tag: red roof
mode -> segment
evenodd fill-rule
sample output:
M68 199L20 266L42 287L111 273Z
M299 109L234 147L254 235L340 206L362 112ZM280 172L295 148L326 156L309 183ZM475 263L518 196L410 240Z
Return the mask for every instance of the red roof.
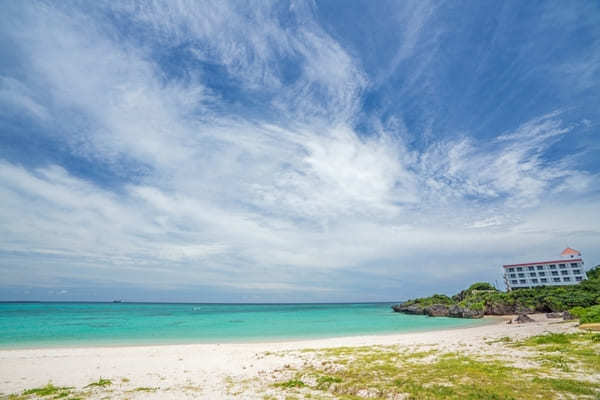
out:
M561 256L565 256L574 255L579 256L582 254L577 250L573 249L569 247L567 247L561 254Z
M556 263L561 263L578 262L583 260L579 258L577 259L558 260L552 261L543 261L519 264L503 265L504 268L508 267L525 266L541 264Z

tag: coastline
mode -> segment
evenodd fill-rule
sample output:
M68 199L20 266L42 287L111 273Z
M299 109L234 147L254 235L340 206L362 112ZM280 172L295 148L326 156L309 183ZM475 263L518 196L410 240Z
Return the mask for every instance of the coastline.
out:
M493 325L505 321L507 316L486 316L480 319L470 320L471 325L466 325L416 328L397 332L386 331L374 333L337 335L294 336L288 337L269 337L253 339L229 339L217 341L195 340L189 340L165 339L165 341L155 341L151 339L143 339L136 342L127 341L103 342L98 343L78 342L67 343L61 342L52 342L39 345L0 345L0 352L4 351L66 349L86 349L111 348L180 346L209 345L252 345L288 343L301 343L319 341L336 341L342 339L381 337L416 334L431 332L438 332L477 328L481 326ZM422 318L434 318L424 316Z
M145 304L125 304L42 303L38 304L13 304L0 306L0 349L54 348L69 347L103 347L141 345L252 343L290 341L355 336L403 333L479 325L482 321L453 318L433 318L395 313L388 303L368 304L364 303L342 304L230 305ZM11 323L11 318L16 318L17 324Z
M303 352L333 348L347 348L387 346L395 346L409 352L413 352L434 346L440 351L461 352L485 352L495 348L487 343L505 337L518 340L548 332L576 332L576 322L560 322L548 319L542 314L534 315L535 322L521 325L503 323L508 317L487 317L488 323L476 326L395 334L352 336L330 338L242 343L180 344L19 349L0 349L0 392L5 395L52 383L56 385L83 388L101 378L109 379L113 382L111 392L115 398L147 398L151 393L145 393L140 397L130 391L136 388L153 388L151 395L169 394L169 398L255 398L263 384L253 384L239 396L230 396L230 381L245 381L268 382L277 377L286 368L300 367L307 361L300 356ZM95 398L96 394L92 393L90 398ZM99 391L97 398L103 397Z

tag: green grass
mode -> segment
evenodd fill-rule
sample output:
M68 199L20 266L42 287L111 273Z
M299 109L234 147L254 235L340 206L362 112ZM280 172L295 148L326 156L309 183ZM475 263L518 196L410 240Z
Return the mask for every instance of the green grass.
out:
M570 379L560 379L538 378L534 378L534 381L543 385L549 385L555 390L560 393L568 393L578 395L588 395L592 396L598 394L598 391L593 389L593 387L598 385L582 385L581 381Z
M440 353L433 350L413 353L399 351L398 347L363 347L355 348L345 347L315 351L316 361L297 371L294 378L274 385L284 391L303 387L303 394L325 394L348 400L356 400L366 398L447 399L521 399L528 400L564 398L578 398L600 399L600 383L582 380L578 377L600 372L600 347L594 334L549 334L531 338L515 344L503 337L496 341L506 347L507 352L518 346L539 361L539 367L519 368L507 362L489 356L483 357L454 353Z
M319 376L317 379L317 389L323 390L327 390L333 384L341 383L342 379L338 377L326 375L322 375L324 376Z
M60 387L56 386L50 383L42 387L29 389L24 390L21 394L12 394L5 397L10 400L23 400L43 398L50 399L56 399L67 398L71 400L74 400L74 397L69 397L73 395L72 391L73 387Z
M547 366L553 367L566 372L570 370L579 368L587 373L600 373L600 334L586 333L575 333L571 334L549 334L536 336L515 344L516 347L526 347L533 348L537 354L535 358Z
M29 395L43 396L58 395L64 393L70 394L71 387L57 387L50 383L43 387L30 389L26 390L21 394L24 396L31 396Z
M138 387L131 390L134 392L152 392L158 390L158 388L154 387Z
M491 344L489 345L496 343L508 343L512 342L512 339L510 337L506 336L500 338L495 340L487 341L486 344Z
M24 390L21 394L10 394L6 398L10 400L21 400L50 399L81 400L91 395L98 395L97 388L105 390L98 393L101 395L109 394L107 398L112 398L111 389L105 389L114 383L109 379L101 378L97 381L93 382L78 390L73 387L58 387L49 382L46 386ZM152 392L160 389L157 387L137 387L128 392ZM122 378L120 382L129 382L129 378ZM0 396L0 399L6 397Z
M295 379L291 379L283 382L278 383L274 386L285 388L300 388L306 386L306 385L303 381Z
M572 360L568 358L561 355L553 355L549 354L545 355L535 358L543 363L541 364L547 366L551 368L558 369L564 372L569 372L573 369L570 366Z
M85 387L104 387L112 385L112 381L109 379L100 378L98 381L90 383Z
M572 335L561 333L551 333L549 334L541 335L530 338L525 342L528 344L542 345L547 344L566 344L571 343Z

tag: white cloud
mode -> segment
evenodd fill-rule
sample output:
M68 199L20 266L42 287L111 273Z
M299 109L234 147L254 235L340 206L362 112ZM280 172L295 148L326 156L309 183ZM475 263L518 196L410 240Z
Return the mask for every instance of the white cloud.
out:
M24 111L39 119L44 120L49 118L48 112L44 106L34 99L34 96L28 88L16 79L9 77L0 76L0 104L2 104L3 113L12 107L19 111Z
M175 2L154 2L141 4L113 6L121 13L146 27L145 34L160 42L162 46L175 47L184 46L201 61L218 62L245 88L270 93L273 97L273 105L289 114L293 114L295 120L318 118L338 120L347 119L356 109L359 91L366 85L365 78L350 55L315 22L313 8L310 3L294 2L287 7L275 2L243 3L179 1ZM288 63L299 69L299 76L292 82L287 83L285 69L290 67L284 63ZM290 14L291 25L283 27L278 17L279 13Z
M592 178L586 173L575 169L576 160L569 155L557 155L555 162L546 161L546 151L563 136L571 132L572 128L564 126L559 118L560 113L556 112L535 119L523 124L514 132L501 135L492 143L476 143L471 139L435 144L421 156L421 174L428 177L427 183L436 191L442 193L444 198L471 195L490 200L499 199L507 207L536 207L550 192L554 195L560 192L581 193L588 189Z
M384 69L375 79L375 84L380 85L384 85L402 63L409 59L420 48L437 47L437 35L431 35L431 32L426 31L427 24L435 14L436 5L429 1L424 1L398 3L398 7L394 10L393 18L397 21L397 28L402 38L396 42L397 49L394 55ZM417 70L413 72L407 85L408 87L412 85L421 78L426 66L434 60L433 57L425 57L422 63Z
M598 232L591 219L599 209L593 201L568 205L577 218L556 218L573 194L586 195L597 178L577 170L574 158L559 156L551 163L544 156L551 145L574 129L564 125L558 112L536 118L486 144L471 138L434 142L419 154L383 128L373 136L361 137L352 128L352 113L366 82L358 63L312 20L311 10L297 10L298 26L285 30L271 14L274 5L238 10L221 3L205 4L184 1L119 7L117 11L138 23L152 41L175 46L189 44L188 50L200 58L220 64L249 91L261 87L274 93L272 104L284 122L213 111L226 103L204 85L202 74L191 70L189 79L168 80L147 47L122 37L108 26L78 12L27 6L23 32L14 33L32 65L29 74L48 91L48 105L20 99L17 92L29 99L37 98L26 81L2 80L14 100L44 120L51 114L59 128L54 139L68 143L72 151L121 176L132 173L132 168L143 172L112 190L54 164L30 169L5 161L0 162L1 234L0 248L47 285L59 279L115 280L124 282L168 287L194 283L245 289L327 291L309 280L311 273L368 273L381 279L401 277L418 267L435 277L460 276L472 271L493 271L501 253L519 255L528 247L542 253L556 246L556 238L569 238L591 247L591 242L581 232ZM301 76L288 86L274 64L282 56L297 57ZM27 282L26 274L2 273L5 283ZM418 37L418 23L408 34ZM39 268L32 260L46 257ZM62 260L52 265L52 257Z

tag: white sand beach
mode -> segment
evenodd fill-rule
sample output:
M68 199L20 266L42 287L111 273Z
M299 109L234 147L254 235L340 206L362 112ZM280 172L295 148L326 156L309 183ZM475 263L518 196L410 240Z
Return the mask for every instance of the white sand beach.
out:
M542 314L532 316L536 322L524 324L506 324L503 318L491 317L495 323L469 328L391 335L348 337L313 340L242 344L212 344L66 348L0 350L0 392L5 395L49 384L82 389L101 378L110 379L111 385L91 389L88 398L194 398L211 399L230 398L255 399L278 394L269 392L272 383L282 379L286 372L311 362L310 352L299 351L303 349L319 349L343 346L380 346L395 345L406 351L419 351L423 349L496 355L503 357L512 357L496 340L507 336L515 340L549 332L573 332L577 330L576 323L547 318Z

